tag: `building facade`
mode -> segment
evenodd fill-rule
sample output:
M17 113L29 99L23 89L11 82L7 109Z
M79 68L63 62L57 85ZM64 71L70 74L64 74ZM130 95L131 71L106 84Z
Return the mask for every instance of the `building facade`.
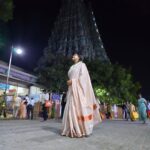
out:
M41 87L35 82L37 82L37 78L36 76L26 72L26 71L18 67L12 65L10 70L10 74L9 79L8 86L6 84L7 78L8 64L2 61L0 61L0 95L1 95L5 92L6 88L6 85L8 88L7 93L8 94L14 93L18 95L27 95L39 94L41 91Z

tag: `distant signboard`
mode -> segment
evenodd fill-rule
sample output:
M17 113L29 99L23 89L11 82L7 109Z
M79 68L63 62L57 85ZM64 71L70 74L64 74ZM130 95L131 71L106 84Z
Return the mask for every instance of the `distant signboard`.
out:
M52 93L52 99L53 101L60 100L60 95L56 93Z
M6 88L6 84L2 83L0 83L0 89L1 89L5 90ZM7 89L9 89L10 85L7 85Z

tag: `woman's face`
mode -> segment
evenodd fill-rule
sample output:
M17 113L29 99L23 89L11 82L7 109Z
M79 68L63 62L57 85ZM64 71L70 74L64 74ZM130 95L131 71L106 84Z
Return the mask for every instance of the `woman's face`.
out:
M80 59L78 54L74 54L72 57L72 61L75 63L77 63Z

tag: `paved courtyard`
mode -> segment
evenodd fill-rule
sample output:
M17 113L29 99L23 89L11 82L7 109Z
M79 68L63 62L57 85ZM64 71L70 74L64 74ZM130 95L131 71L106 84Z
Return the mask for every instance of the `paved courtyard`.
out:
M49 120L45 122L41 122L38 120L0 120L0 150L150 150L150 122L145 125L138 122L130 122L119 120L121 121L113 121L107 120L102 123L94 129L93 135L87 138L74 138L64 137L60 136L61 125L61 121Z

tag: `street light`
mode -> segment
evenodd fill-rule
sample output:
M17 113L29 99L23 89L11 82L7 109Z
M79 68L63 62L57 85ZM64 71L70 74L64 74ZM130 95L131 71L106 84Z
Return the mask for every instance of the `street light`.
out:
M21 55L23 53L22 49L18 48L16 48L12 46L11 49L10 57L9 61L9 65L7 73L7 79L6 83L5 94L8 88L8 85L10 73L11 65L13 53L14 52L19 55Z

